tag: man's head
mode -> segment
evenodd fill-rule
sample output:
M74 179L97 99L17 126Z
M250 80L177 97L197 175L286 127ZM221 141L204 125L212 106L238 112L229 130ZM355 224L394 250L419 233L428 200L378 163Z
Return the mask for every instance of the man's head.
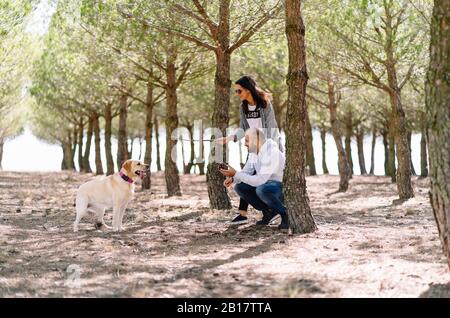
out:
M245 136L245 145L250 153L258 153L261 146L265 143L266 139L266 138L262 130L255 128L251 128L246 131Z

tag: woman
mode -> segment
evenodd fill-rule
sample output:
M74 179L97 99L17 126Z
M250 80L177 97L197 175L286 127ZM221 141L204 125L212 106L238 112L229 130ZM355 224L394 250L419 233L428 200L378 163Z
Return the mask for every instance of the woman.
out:
M232 134L226 137L217 139L216 143L225 144L231 141L236 142L244 137L245 131L250 128L256 128L263 129L267 137L275 141L279 144L281 151L284 151L281 142L281 138L271 102L271 94L258 87L254 79L249 76L243 76L235 82L235 92L241 101L240 114L240 127ZM232 219L231 224L243 224L248 222L247 213L248 207L248 203L241 199L239 205L239 214Z

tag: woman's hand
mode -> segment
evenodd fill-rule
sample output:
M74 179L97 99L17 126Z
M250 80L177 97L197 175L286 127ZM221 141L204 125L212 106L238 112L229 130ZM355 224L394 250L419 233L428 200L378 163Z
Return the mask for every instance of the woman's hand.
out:
M221 145L225 145L226 144L235 138L233 137L235 136L226 136L228 137L219 138L215 139L215 142Z

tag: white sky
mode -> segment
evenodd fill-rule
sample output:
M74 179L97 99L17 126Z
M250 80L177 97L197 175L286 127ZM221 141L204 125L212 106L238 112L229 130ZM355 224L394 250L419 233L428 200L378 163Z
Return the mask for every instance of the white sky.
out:
M56 145L50 145L39 140L27 128L22 135L5 143L2 165L4 170L21 171L56 171L60 170L62 158L62 151L60 146ZM326 135L326 158L328 169L331 174L338 174L337 157L337 152L333 137L329 134ZM381 138L379 136L375 148L375 175L384 175L384 152ZM320 175L322 172L322 155L320 135L318 131L313 131L313 144L315 157L316 169ZM412 134L412 153L413 163L417 173L420 173L420 134ZM237 143L230 142L230 158L229 162L234 168L239 168L239 149ZM366 136L364 140L364 147L365 161L367 172L370 168L370 158L371 136ZM352 144L352 157L354 165L354 170L356 174L360 173L359 169L356 143L353 139ZM156 172L156 142L154 139L152 153L153 160L151 170ZM104 170L106 171L106 160L104 150L104 139L101 135L102 151L101 155ZM161 131L160 141L161 145L160 153L164 154L165 150L165 136L163 131ZM181 146L178 142L178 156L177 164L180 171L182 171ZM134 142L133 158L138 160L139 154L139 142ZM94 146L93 144L90 153L90 162L93 169L95 168L95 159ZM113 158L115 159L117 150L117 143L113 138L112 145ZM190 153L189 143L185 141L185 156L188 157ZM246 148L243 146L243 157L246 158ZM143 143L142 156L145 151L145 143ZM75 163L77 167L77 153L75 153ZM206 146L204 150L209 151L209 147ZM193 137L197 140L197 135Z
M30 18L29 22L26 28L26 31L40 36L46 33L51 17L54 12L56 8L56 4L48 0L41 0L40 4L37 7L35 11Z

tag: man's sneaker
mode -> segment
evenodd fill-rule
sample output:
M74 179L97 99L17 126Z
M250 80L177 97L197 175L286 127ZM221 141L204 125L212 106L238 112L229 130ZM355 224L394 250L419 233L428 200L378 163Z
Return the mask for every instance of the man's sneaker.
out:
M276 213L275 216L273 216L269 222L269 225L273 225L281 216L280 214Z
M287 214L286 213L282 215L281 216L281 222L279 226L278 225L278 229L282 230L286 230L289 229L289 223Z
M256 222L256 225L268 225L279 217L279 215L275 212L272 210L265 210L267 211L262 211L263 215L263 218L259 221Z
M228 223L231 225L237 225L244 224L248 223L248 218L245 216L240 215L242 214L238 214L233 220Z

